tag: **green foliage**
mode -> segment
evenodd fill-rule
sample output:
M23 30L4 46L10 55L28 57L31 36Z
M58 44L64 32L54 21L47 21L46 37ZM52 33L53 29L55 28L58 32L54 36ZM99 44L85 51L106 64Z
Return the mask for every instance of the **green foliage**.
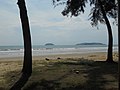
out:
M65 1L61 2L62 1L63 0L53 0L54 5L55 5L55 3L59 2L61 3L56 4L56 5L66 4L66 5L63 11L62 12L63 16L68 16L69 14L70 12L71 14L71 16L76 16L80 15L81 12L84 13L84 9L86 6L87 0L66 0L66 3Z
M101 12L98 8L94 7L91 9L91 11L89 15L92 16L88 19L91 20L91 25L93 26L97 26L98 25L98 21L101 23L105 23L104 18L103 20L103 16Z
M59 5L63 5L64 3L65 7L64 10L62 12L63 16L67 16L71 15L71 17L73 16L77 16L81 14L82 13L84 13L86 5L86 2L87 4L88 0L53 0L53 4L55 7ZM91 11L89 15L90 16L89 20L91 20L91 25L93 26L97 26L99 22L103 24L105 24L105 20L104 19L101 11L100 4L98 1L99 0L89 0L90 3L89 3L91 7ZM118 4L114 2L116 1L114 0L101 0L102 4L102 6L103 6L107 16L111 17L112 19L113 17L116 23L117 18L116 20L117 16L117 12L118 8L117 9Z
M102 11L101 10L100 4L102 4L104 10L107 16L111 17L111 18L115 19L116 22L117 14L117 3L115 3L115 0L101 0L101 3L99 3L99 0L90 0L90 4L91 6L94 5L91 10L90 14L88 15L90 16L89 20L91 20L91 25L93 26L97 26L99 21L100 23L105 24L105 22Z

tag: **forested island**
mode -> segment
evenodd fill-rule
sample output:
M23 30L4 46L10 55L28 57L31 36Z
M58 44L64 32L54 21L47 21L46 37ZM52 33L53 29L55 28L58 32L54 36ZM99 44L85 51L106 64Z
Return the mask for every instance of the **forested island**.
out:
M46 43L45 46L48 45L55 45L52 43Z
M79 43L75 45L105 45L107 44L99 43L93 42L95 43Z

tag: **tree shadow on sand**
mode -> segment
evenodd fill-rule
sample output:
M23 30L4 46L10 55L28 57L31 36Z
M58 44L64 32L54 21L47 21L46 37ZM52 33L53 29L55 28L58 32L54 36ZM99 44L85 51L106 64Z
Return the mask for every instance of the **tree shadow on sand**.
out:
M58 62L51 64L53 65L47 65L49 66L48 68L44 67L41 68L41 70L43 70L43 72L41 71L40 72L40 67L33 69L35 70L39 70L39 71L35 71L36 77L39 79L34 80L28 83L27 84L22 90L118 90L118 63L109 63L102 61L93 61L81 59L78 61L70 60L62 62ZM85 75L84 78L86 78L86 82L82 84L78 82L79 83L75 85L73 84L71 85L67 84L64 87L62 86L64 82L62 81L68 80L68 82L71 77L75 80L79 79L79 76L82 76L83 74ZM44 76L45 74L49 74L48 77L51 78L50 74L48 73L54 73L52 77L52 79L45 78ZM65 69L64 71L64 73L60 75L58 74L62 72L58 71L60 70L62 66L65 66L61 69ZM79 74L77 74L73 71L75 70L78 70L79 72ZM82 82L81 78L79 81ZM10 71L9 74L12 74ZM58 76L54 76L54 74L56 75ZM15 78L17 77L14 77L11 79ZM15 74L15 73L16 72L12 73ZM70 78L69 79L65 79L68 78ZM46 73L42 73L44 72L45 72ZM34 73L33 76L34 78ZM66 69L64 68L68 68ZM47 69L44 69L45 68ZM41 77L42 76L44 77Z
M94 63L91 69L90 67L86 72L88 74L87 78L88 76L88 80L87 83L83 86L87 86L82 89L85 90L89 90L93 89L98 90L118 90L118 88L116 87L113 86L115 85L111 85L116 81L114 80L118 80L118 74L117 76L118 72L118 64L116 63L109 63L102 61L98 61L94 62ZM109 87L106 86L110 85L109 86Z
M117 79L118 81L118 63L109 63L102 61L95 61L91 62L63 62L55 63L53 66L53 67L57 65L65 65L69 66L69 64L72 68L72 65L83 65L84 67L83 71L81 68L80 70L78 69L80 72L81 73L83 73L87 75L85 76L87 79L86 83L85 83L82 85L77 85L76 87L76 85L64 87L61 87L62 82L61 84L59 81L70 76L68 75L71 75L71 72L67 73L64 75L54 80L48 80L42 79L42 80L38 82L34 82L24 89L25 90L118 90ZM78 75L80 75L79 73Z

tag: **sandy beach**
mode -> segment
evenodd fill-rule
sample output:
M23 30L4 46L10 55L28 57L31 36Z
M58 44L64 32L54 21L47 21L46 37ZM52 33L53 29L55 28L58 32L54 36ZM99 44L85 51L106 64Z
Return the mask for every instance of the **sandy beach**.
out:
M84 58L90 60L101 61L105 61L107 57L107 53L105 52L98 52L94 53L86 53L80 54L82 53L78 54L79 53L75 54L63 54L49 55L35 56L33 56L33 60L45 60L45 58L48 58L52 60L59 58L63 59L72 58L76 59L80 58ZM3 61L22 61L23 59L23 57L6 57L4 58L0 58L0 62ZM116 51L115 53L114 51L113 56L114 61L117 61L118 59L118 55Z
M104 52L96 52L98 53L93 53L77 54L64 54L52 55L38 56L34 56L33 59L33 68L40 67L39 69L43 70L41 68L41 67L45 67L46 69L46 64L60 62L58 61L62 62L66 61L69 60L67 61L73 60L77 60L75 61L82 60L97 61L105 61L107 56L108 55ZM5 89L1 89L1 88L5 87L9 88L16 80L16 77L17 79L19 75L22 68L23 58L24 57L11 57L9 58L0 58L0 85L0 90L4 90ZM118 56L117 52L114 52L113 55L114 61L118 62L116 61L118 61ZM49 62L46 61L45 58L48 58L49 60ZM78 66L73 66L76 67L78 68ZM116 89L117 86L115 86ZM114 84L116 85L118 84ZM58 59L59 58L61 59ZM34 79L33 80L34 82Z

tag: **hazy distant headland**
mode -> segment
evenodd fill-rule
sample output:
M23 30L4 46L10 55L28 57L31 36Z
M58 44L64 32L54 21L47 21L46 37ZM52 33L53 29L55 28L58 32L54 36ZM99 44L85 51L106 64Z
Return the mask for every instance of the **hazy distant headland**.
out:
M48 45L55 45L52 43L46 43L45 46Z
M107 44L96 42L94 42L90 43L87 42L83 43L78 43L74 45L105 45ZM50 45L54 45L56 44L50 43L46 43L45 46Z
M106 44L94 42L90 43L79 43L75 45L106 45Z

